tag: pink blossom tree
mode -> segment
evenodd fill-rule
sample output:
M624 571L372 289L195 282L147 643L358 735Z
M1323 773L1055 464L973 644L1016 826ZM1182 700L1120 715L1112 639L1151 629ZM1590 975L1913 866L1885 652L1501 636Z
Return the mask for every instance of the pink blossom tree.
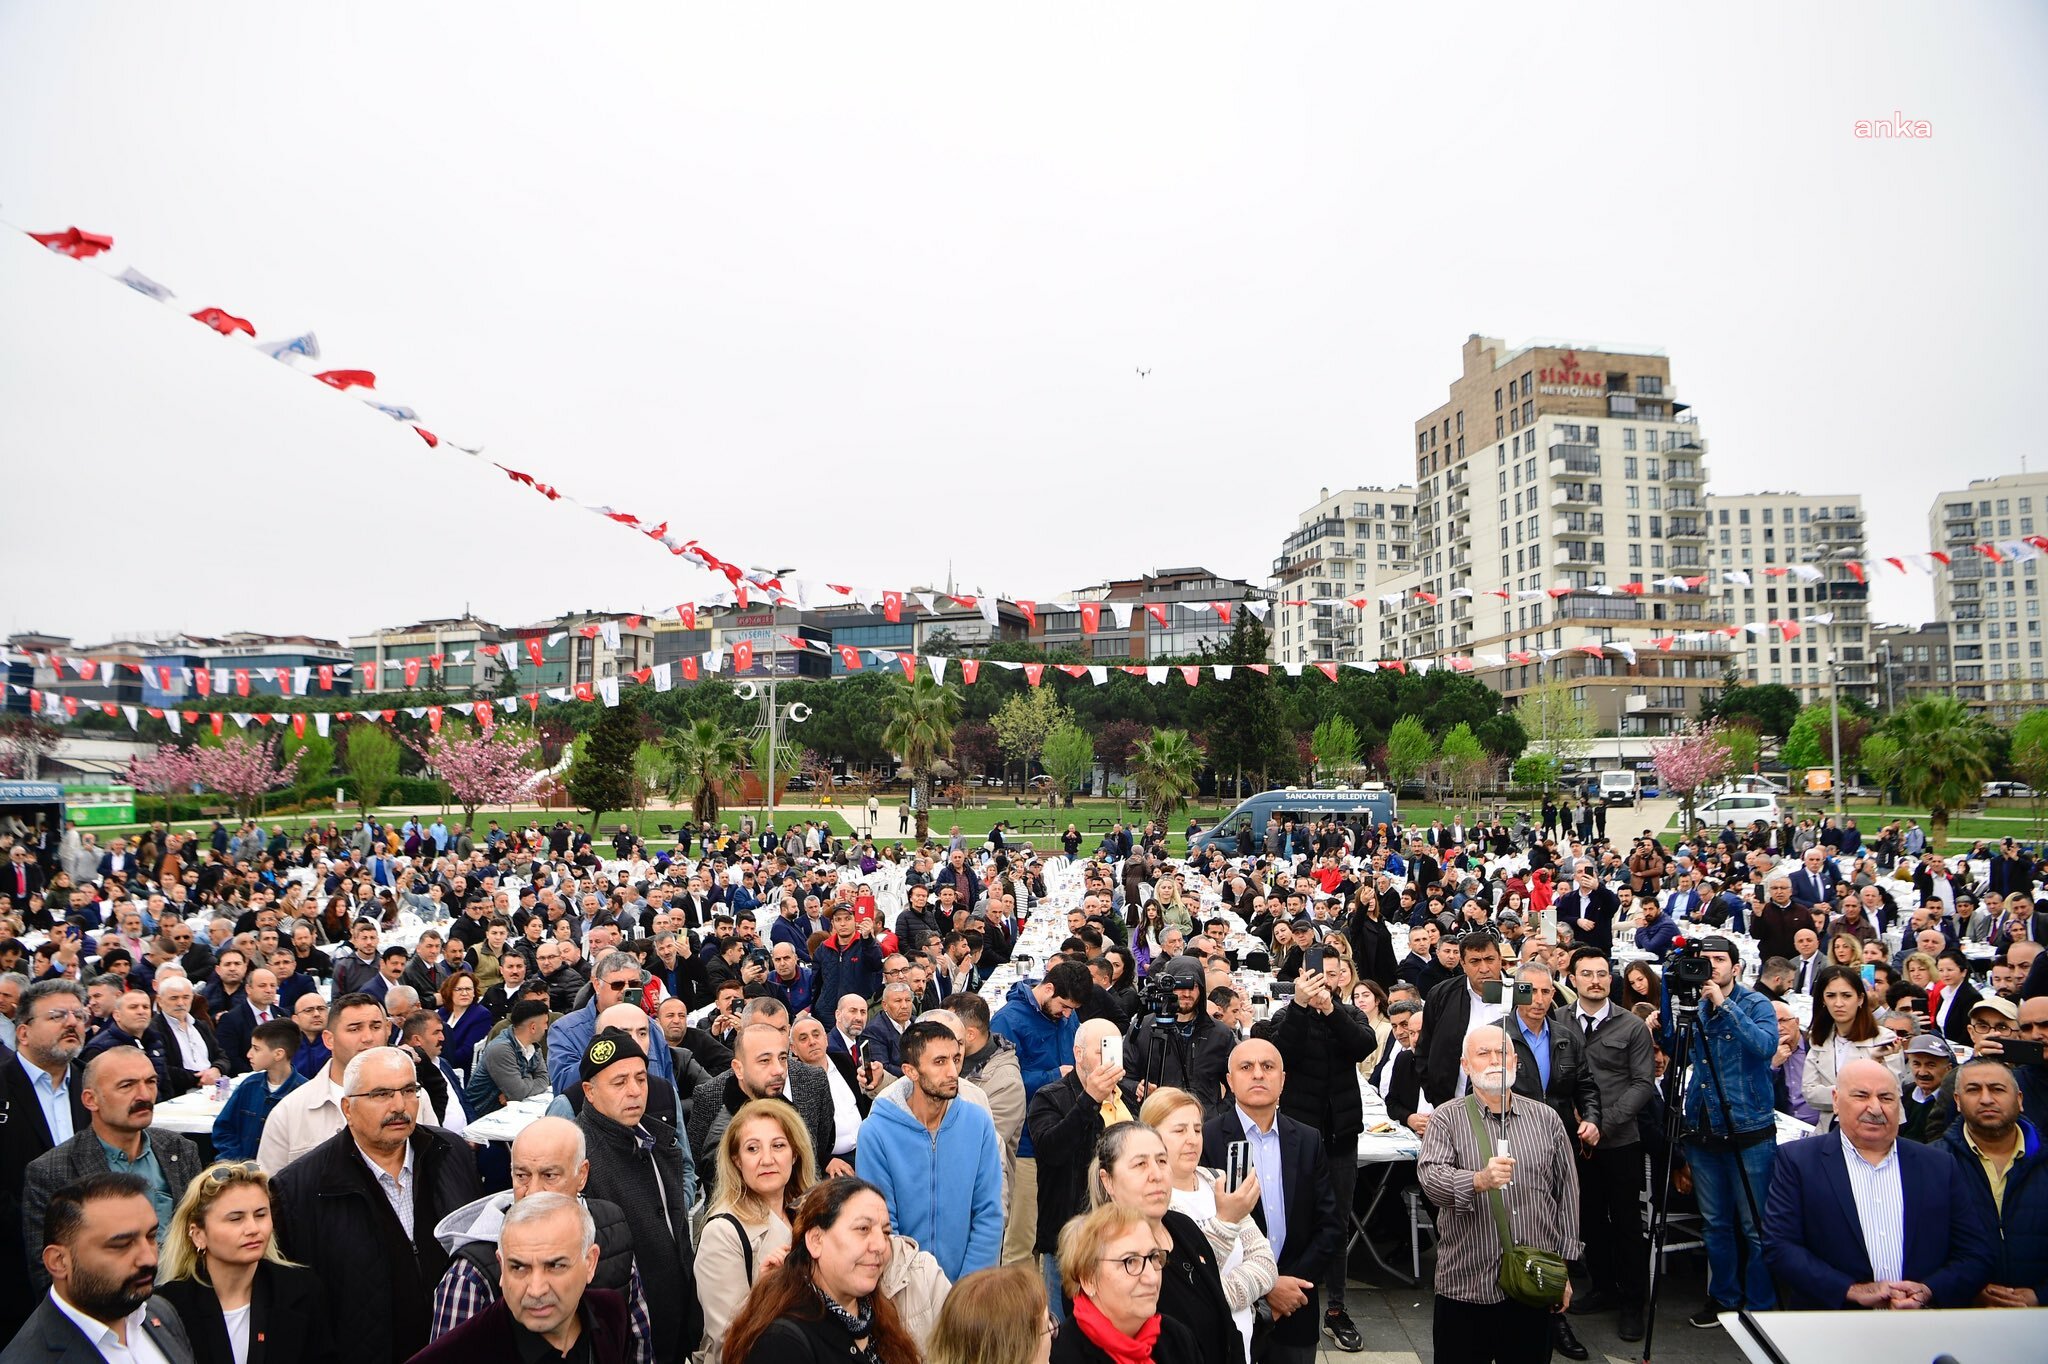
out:
M470 739L437 733L424 744L411 745L434 773L447 783L452 797L464 810L464 828L473 828L477 810L487 806L506 806L529 791L537 774L527 764L539 745L533 736L502 726Z
M1662 791L1677 795L1683 803L1685 831L1691 832L1693 806L1699 793L1728 774L1733 766L1732 751L1717 727L1688 724L1675 736L1651 745L1650 754Z
M128 779L139 791L160 796L164 799L166 821L170 818L170 799L173 795L190 794L199 779L196 760L191 750L169 745L161 745L149 757L131 757L127 773Z
M193 751L194 779L203 787L230 798L238 814L246 818L256 813L257 802L267 791L290 785L295 779L302 748L281 765L278 760L278 743L274 738L256 742L237 736L229 736L217 747L203 746Z

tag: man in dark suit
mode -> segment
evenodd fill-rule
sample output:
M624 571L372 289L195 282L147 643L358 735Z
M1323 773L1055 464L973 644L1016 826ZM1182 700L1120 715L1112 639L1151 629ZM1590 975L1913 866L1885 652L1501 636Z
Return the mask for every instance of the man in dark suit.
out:
M126 839L117 837L110 841L109 851L100 858L96 873L102 880L118 874L133 883L139 866L134 855L126 850Z
M267 968L257 968L249 972L241 998L216 1019L216 1031L225 1060L223 1068L231 1077L246 1073L250 1068L247 1056L255 1028L266 1022L290 1017L289 1013L279 1009L277 1003L278 983L275 974Z
M85 1177L112 1172L131 1173L141 1178L162 1225L166 1225L189 1184L202 1167L196 1145L184 1136L151 1127L157 1095L157 1077L147 1058L134 1048L117 1048L94 1058L85 1068L83 1098L90 1117L89 1127L30 1163L25 1172L23 1191L23 1225L27 1243L34 1244L42 1235L51 1201L59 1190ZM45 1265L32 1261L28 1266L32 1285L39 1290L50 1283ZM119 1152L117 1169L110 1152Z
M193 1364L193 1352L179 1316L166 1301L153 1295L157 1265L157 1214L142 1179L134 1175L101 1173L64 1188L52 1199L45 1233L32 1238L40 1245L41 1261L53 1287L0 1356L0 1364L103 1364L105 1346L120 1349L122 1359L137 1359L132 1332L141 1332L169 1364Z
M174 1098L203 1084L211 1084L224 1073L226 1059L213 1028L193 1017L191 1010L194 992L188 980L169 976L158 990L158 1011L150 1027L163 1047L170 1087L163 1097Z
M1419 1136L1427 1126L1428 1112L1422 1110L1420 1059L1415 1050L1422 1031L1423 1007L1418 1001L1402 1000L1390 1006L1391 1039L1374 1066L1368 1081L1385 1102L1390 1120L1408 1127Z
M83 1078L77 1059L83 1047L86 1012L84 990L75 982L61 979L36 983L23 991L17 1014L16 1052L0 1052L0 1225L15 1234L0 1235L0 1335L12 1336L35 1309L34 1293L28 1278L22 1227L21 1191L28 1166L39 1156L89 1128L90 1116L82 1100Z
M1750 919L1750 931L1756 938L1761 959L1783 957L1789 960L1797 956L1796 933L1801 928L1810 929L1818 936L1824 924L1813 906L1798 903L1794 897L1791 879L1786 874L1773 872L1766 880L1763 899L1757 903Z
M1278 1112L1285 1075L1280 1053L1270 1042L1256 1038L1238 1044L1231 1053L1228 1080L1234 1102L1232 1109L1204 1124L1204 1163L1223 1169L1231 1142L1248 1142L1253 1166L1260 1173L1261 1194L1252 1214L1272 1244L1278 1268L1277 1282L1265 1298L1274 1320L1260 1357L1275 1364L1313 1364L1319 1337L1318 1284L1349 1237L1348 1210L1338 1210L1328 1176L1320 1134Z
M1959 1163L1943 1149L1899 1140L1899 1083L1879 1061L1855 1060L1841 1067L1833 1093L1840 1129L1779 1147L1764 1215L1764 1257L1777 1282L1782 1307L1789 1309L1968 1307L1990 1278L1997 1253L1997 1232L1987 1224Z
M901 1034L913 1019L914 1006L910 987L907 982L899 980L884 986L879 1009L862 1030L861 1037L873 1044L873 1055L891 1076L901 1076L900 1045Z
M1503 971L1500 944L1489 930L1467 932L1459 941L1461 974L1438 984L1428 994L1423 1021L1423 1034L1419 1044L1424 1091L1433 1105L1443 1105L1456 1095L1462 1070L1463 1043L1476 1010L1496 1023L1506 1014L1505 1004L1485 1004L1483 995L1486 985L1499 983Z
M4 889L13 910L18 914L26 912L31 896L42 893L46 885L42 870L24 847L18 845L12 850L10 862L4 873L0 873L0 889Z
M1557 898L1554 907L1558 922L1572 925L1577 945L1596 947L1604 954L1612 953L1614 920L1619 910L1619 901L1612 889L1602 882L1589 862L1578 868L1571 891Z
M1561 1024L1561 1032L1580 1036L1586 1069L1600 1095L1594 1140L1579 1142L1580 1221L1589 1291L1571 1305L1575 1314L1586 1315L1619 1307L1618 1335L1629 1343L1643 1338L1648 1259L1640 1208L1646 1174L1637 1118L1655 1095L1653 1040L1644 1022L1612 1001L1614 978L1609 961L1591 949L1578 949L1570 959L1570 980L1578 999Z
M1792 898L1795 904L1825 913L1833 904L1833 886L1836 878L1821 848L1812 846L1803 853L1801 868L1790 875Z

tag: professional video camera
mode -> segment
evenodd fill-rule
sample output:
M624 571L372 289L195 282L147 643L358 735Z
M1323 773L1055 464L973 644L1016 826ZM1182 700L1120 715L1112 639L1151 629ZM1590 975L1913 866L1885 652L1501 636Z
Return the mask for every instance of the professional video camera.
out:
M1176 991L1190 988L1199 989L1201 985L1201 969L1190 957L1176 957L1148 975L1143 984L1141 999L1150 1014L1164 1023L1175 1023L1180 1011Z
M1713 978L1713 967L1704 954L1704 945L1681 938L1675 939L1675 951L1667 963L1664 974L1664 986L1675 1004L1690 1005L1699 1003L1703 988Z

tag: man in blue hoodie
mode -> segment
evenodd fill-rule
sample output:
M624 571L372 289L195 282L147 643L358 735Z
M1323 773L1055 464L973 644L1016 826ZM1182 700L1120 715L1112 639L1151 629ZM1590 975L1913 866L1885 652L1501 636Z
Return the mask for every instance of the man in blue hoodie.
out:
M1011 988L1006 1005L993 1016L991 1033L1010 1042L1016 1051L1028 1105L1042 1086L1058 1081L1071 1066L1073 1042L1079 1022L1077 1010L1089 998L1095 983L1083 963L1063 961L1053 964L1042 981L1019 981ZM1028 1129L1022 1134L1010 1187L1006 1237L1003 1250L1004 1264L1032 1260L1038 1200L1036 1160Z
M934 1021L912 1022L901 1037L902 1070L911 1083L899 1103L892 1094L877 1100L862 1124L856 1150L856 1172L884 1193L893 1230L914 1239L936 1258L950 1280L997 1265L1003 1242L1002 1148L987 1110L958 1101L962 1044L947 1025Z
M1969 1061L1957 1069L1954 1095L1958 1118L1941 1139L1955 1156L1985 1224L1999 1230L1998 1252L1990 1283L1978 1295L1975 1305L1990 1307L2037 1307L2048 1301L2048 1158L2035 1125L2021 1115L2021 1096L2011 1068L1994 1058Z

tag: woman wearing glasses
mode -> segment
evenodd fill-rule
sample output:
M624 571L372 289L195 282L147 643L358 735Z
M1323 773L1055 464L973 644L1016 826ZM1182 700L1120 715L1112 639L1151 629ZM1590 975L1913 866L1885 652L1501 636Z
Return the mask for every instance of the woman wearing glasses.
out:
M158 1293L174 1304L190 1338L196 1364L324 1364L337 1359L325 1291L314 1271L286 1261L276 1245L268 1176L252 1161L214 1165L188 1186L171 1220L160 1259Z
M1097 1142L1095 1158L1087 1174L1091 1206L1119 1205L1144 1218L1148 1229L1141 1234L1155 1239L1167 1257L1156 1295L1161 1312L1189 1328L1197 1347L1192 1354L1161 1354L1158 1360L1207 1364L1242 1364L1247 1354L1221 1280L1218 1258L1205 1233L1190 1216L1172 1208L1172 1169L1165 1142L1158 1132L1140 1123L1126 1121L1108 1127ZM1063 1232L1060 1257L1063 1276L1072 1279L1068 1271Z
M1072 1297L1073 1311L1052 1345L1051 1364L1193 1364L1204 1356L1196 1330L1172 1308L1163 1286L1175 1276L1172 1241L1156 1221L1137 1208L1118 1203L1106 1203L1068 1222L1060 1234L1058 1260L1064 1289ZM1238 1358L1234 1327L1230 1328L1232 1356Z

